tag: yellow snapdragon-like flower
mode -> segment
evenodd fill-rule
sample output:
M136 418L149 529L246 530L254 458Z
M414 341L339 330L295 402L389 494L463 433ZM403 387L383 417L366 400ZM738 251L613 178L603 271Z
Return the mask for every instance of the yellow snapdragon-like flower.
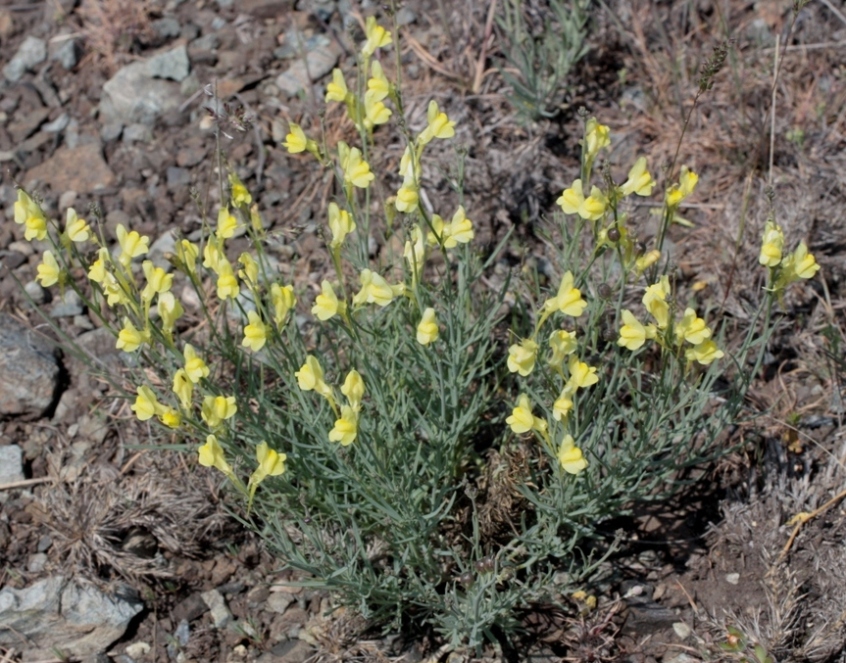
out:
M42 257L42 261L37 266L37 272L36 281L40 281L41 285L46 288L55 284L59 281L61 273L60 267L53 253L49 250L45 250Z
M158 402L156 395L147 385L142 385L137 388L137 397L130 409L134 411L137 418L141 421L146 421L163 412L166 408Z
M83 243L89 239L91 235L91 230L86 220L78 217L76 211L72 208L68 208L66 214L65 232L69 240L75 243Z
M361 152L357 147L350 148L344 141L338 143L339 164L342 170L345 182L359 188L368 188L370 184L375 178L374 174L371 172L369 164L362 157Z
M566 386L553 404L553 418L557 421L565 421L573 409L574 403L572 397L573 392L571 387Z
M211 270L219 275L224 267L228 262L222 248L221 239L216 235L210 235L203 249L203 266Z
M172 332L178 319L184 314L184 310L179 300L177 300L173 293L170 291L158 294L157 303L157 309L162 322L162 328L164 332L168 333Z
M230 172L228 176L231 192L231 201L234 206L249 206L252 202L252 197L248 190L238 176L234 172Z
M342 393L347 399L351 408L356 411L360 410L361 404L365 391L365 384L359 372L354 369L348 373L341 388Z
M237 406L235 396L226 397L221 395L217 396L208 395L204 397L201 409L201 417L210 427L215 428L221 425L224 421L229 419L237 413Z
M668 207L673 208L677 207L680 203L692 193L698 183L699 177L694 171L689 170L686 166L682 166L679 183L671 186L666 195L666 200Z
M809 253L805 242L801 242L791 256L789 267L793 274L800 279L810 279L819 271L820 267L812 253Z
M338 68L334 68L332 72L332 81L327 84L325 99L327 103L331 101L342 102L346 101L348 93L348 89L342 71Z
M651 266L659 261L661 257L661 252L656 249L653 249L638 257L635 261L635 269L638 275L642 274Z
M417 139L418 144L423 146L431 142L434 138L447 139L454 137L455 133L455 122L449 119L446 113L440 110L438 103L434 100L431 100L427 108L427 126L420 134Z
M669 306L667 302L667 298L671 293L668 276L664 274L658 282L647 287L644 295L642 301L647 310L655 319L659 328L664 329L669 325Z
M258 467L250 476L248 484L249 495L248 502L248 510L251 508L256 490L260 483L270 476L278 476L284 473L286 469L285 464L288 456L284 453L280 453L270 448L266 441L261 441L256 448L256 458L258 463Z
M314 305L311 310L312 314L320 320L325 321L330 319L343 311L344 303L338 300L333 287L329 281L323 280L321 286L321 294L316 297Z
M585 130L585 144L586 154L589 159L594 159L600 150L610 145L610 130L608 126L600 124L594 116L587 120Z
M580 290L574 287L574 277L571 271L568 270L563 276L556 296L547 300L544 304L543 308L545 313L550 313L554 311L558 311L571 317L579 317L584 311L587 306L587 302L582 297Z
M404 247L403 257L407 262L410 270L416 277L423 265L425 259L426 247L423 233L419 225L415 225L411 231L410 240L407 240Z
M621 312L623 324L620 329L620 335L617 342L619 346L627 348L629 350L634 351L642 347L647 339L654 338L656 330L653 325L644 326L628 309Z
M230 299L234 299L240 294L240 287L233 269L231 265L227 262L223 262L218 265L218 278L216 283L217 295L220 300Z
M173 281L173 275L167 273L164 269L154 266L153 262L149 260L145 260L142 264L142 269L147 283L141 292L141 298L143 302L150 303L155 295L168 292L171 289Z
M249 252L242 252L237 260L243 267L238 271L238 275L249 287L255 287L258 283L259 267L255 260Z
M419 198L418 189L412 180L407 180L397 192L395 202L395 206L398 211L406 213L412 212L417 209Z
M545 432L547 427L545 421L533 415L531 402L526 394L521 394L518 398L517 405L513 408L512 414L505 420L515 434L522 434L534 430Z
M724 352L720 350L713 340L708 339L697 345L692 348L686 349L685 354L686 358L689 362L696 361L702 365L710 365L714 360L724 357Z
M389 96L391 87L390 83L385 75L381 63L377 60L373 60L370 65L370 72L371 76L367 81L367 94L371 94L374 101L382 101Z
M507 361L507 366L510 372L515 372L524 377L528 376L533 370L537 357L538 345L533 339L525 339L519 344L512 344L509 348L509 353Z
M220 208L218 214L216 236L221 240L232 238L238 228L238 220L236 216L232 214L227 205Z
M159 421L166 426L173 429L178 428L182 422L182 416L180 412L170 407L163 407L163 409L159 415Z
M300 125L293 123L289 123L289 132L286 136L286 140L282 144L290 154L295 154L304 152L307 149L309 141Z
M633 194L644 197L650 196L656 183L650 174L647 169L647 161L645 157L639 157L629 172L626 182L619 188L623 196Z
M119 304L125 306L130 303L130 299L123 287L113 274L106 272L101 286L106 297L108 306L112 307Z
M435 341L439 335L439 329L434 308L429 307L424 310L421 320L417 325L416 336L418 343L425 346Z
M574 391L578 388L586 388L596 384L599 380L596 367L591 367L586 363L580 361L575 355L571 355L568 363L569 377L568 383Z
M277 283L273 283L270 288L271 303L274 310L274 321L277 326L282 327L286 320L288 314L295 304L295 299L293 287L291 285L281 286Z
M96 282L102 286L106 280L108 273L105 266L110 262L110 256L107 248L104 247L99 249L97 259L91 263L88 273L88 277L92 282Z
M138 330L128 319L124 319L124 324L118 335L118 339L116 343L116 348L128 352L135 352L142 344L150 342L150 333L148 329Z
M379 95L369 90L365 93L364 104L365 110L364 127L369 130L375 126L387 123L392 115L392 111L377 97Z
M205 467L213 467L217 469L231 480L235 479L234 473L225 459L224 452L215 435L211 434L207 436L206 443L199 448L198 453L198 459L200 464Z
M588 466L588 462L584 457L581 449L575 446L575 442L572 436L568 434L563 437L557 456L563 470L570 474L577 475Z
M337 249L342 245L347 235L356 230L356 225L348 211L344 209L340 209L336 203L330 202L328 208L328 221L332 237L330 244L330 248Z
M764 231L762 240L762 244L759 256L759 263L764 266L775 267L779 265L782 259L782 254L784 242L784 236L780 227L772 220L767 220Z
M371 16L367 18L365 29L366 40L362 46L361 52L365 57L369 57L373 55L377 49L386 47L392 43L392 37L390 32L381 26L377 24L375 17Z
M149 237L140 235L137 231L128 231L122 224L118 224L116 228L116 234L121 251L118 260L125 268L128 268L132 260L137 257L147 254L149 250Z
M173 393L178 397L181 406L186 410L190 410L192 405L193 391L193 383L189 378L187 372L184 368L180 368L174 374L172 389Z
M196 273L196 262L199 255L199 247L186 239L181 239L176 245L176 255L179 262L189 276Z
M242 346L250 348L252 351L257 352L265 345L267 340L268 328L256 311L250 310L248 313L249 324L244 327L244 337L242 341Z
M441 240L445 249L451 249L456 247L460 243L467 243L474 238L474 231L472 221L466 218L466 213L463 206L459 206L448 225L439 215L433 214L430 222L432 227L432 231L428 233L427 240L431 246L437 246Z
M675 326L674 331L676 338L679 343L685 341L693 345L698 345L712 336L712 332L708 327L704 319L698 317L694 309L689 307L685 309L682 319Z
M183 350L184 362L184 367L187 377L192 383L197 384L201 379L209 376L210 372L209 368L202 358L198 356L193 346L186 343Z
M30 241L36 239L40 241L45 239L47 235L47 222L43 212L38 204L22 189L18 189L18 194L17 199L14 205L14 218L16 223L25 227L25 240Z
M294 374L298 381L299 388L304 391L315 391L328 399L334 403L334 399L332 395L332 389L325 382L323 378L323 371L317 358L312 355L307 355L305 364Z
M361 289L353 298L353 305L358 306L366 304L374 303L381 307L385 307L393 300L395 293L391 285L380 275L368 269L363 269L360 274Z
M329 433L329 440L333 442L337 442L344 446L350 445L357 438L358 424L358 412L346 405L341 408L341 417L335 421L334 427Z
M563 330L557 330L550 335L549 340L549 344L552 350L552 354L549 360L550 365L557 365L562 364L565 358L575 352L577 348L576 333Z
M582 219L594 221L600 219L605 212L608 204L607 199L598 187L593 186L590 195L586 198L583 192L583 187L581 179L576 179L570 188L564 190L556 202L561 207L565 214L578 214Z

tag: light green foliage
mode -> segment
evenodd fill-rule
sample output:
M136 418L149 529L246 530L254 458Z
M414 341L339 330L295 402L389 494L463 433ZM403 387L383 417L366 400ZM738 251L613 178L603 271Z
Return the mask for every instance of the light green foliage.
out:
M500 49L505 59L502 75L512 90L511 103L525 118L535 120L544 117L553 117L559 112L567 78L571 70L587 52L588 48L585 42L589 0L552 0L541 10L543 15L536 17L538 26L535 30L528 24L525 13L531 3L521 0L503 0L498 7L497 21L502 39Z

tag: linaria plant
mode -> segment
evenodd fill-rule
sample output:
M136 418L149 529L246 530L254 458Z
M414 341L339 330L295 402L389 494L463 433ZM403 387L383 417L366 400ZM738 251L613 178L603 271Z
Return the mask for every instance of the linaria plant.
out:
M370 17L354 81L336 69L326 90L326 103L342 104L357 133L334 145L293 122L283 145L298 159L314 159L335 174L338 196L325 210L324 234L333 270L321 280L319 292L281 280L271 267L262 217L247 188L231 169L213 222L207 222L198 243L179 238L167 265L149 261L149 238L120 225L114 254L94 227L70 209L62 226L47 217L35 199L20 189L14 213L28 240L48 240L37 277L44 287L74 288L115 336L117 347L135 358L130 407L140 421L157 422L225 483L232 512L261 534L282 565L304 572L301 583L333 589L336 599L389 628L409 620L431 623L449 642L477 647L519 627L518 610L536 602L557 602L589 580L604 550L595 544L603 521L627 513L638 500L660 499L685 480L684 470L722 453L716 438L733 420L771 332L772 303L791 282L812 277L818 266L803 244L789 254L774 219L766 228L760 261L768 269L766 302L741 347L729 354L708 306L683 299L664 257L638 242L630 200L656 195L646 158L638 158L620 184L603 165L601 183L592 181L600 159L610 146L610 128L586 117L580 176L558 198L557 231L558 277L550 291L508 282L493 291L479 279L488 267L474 247L473 212L462 205L429 211L423 204L424 164L432 142L455 141L455 122L432 100L423 127L408 130L397 77L389 77L387 60L395 36ZM375 143L394 126L406 145L397 173L374 172L369 161ZM697 185L697 174L685 168L664 194L664 218L672 218ZM518 298L507 356L494 342L507 289ZM369 238L396 232L404 250L386 258L370 259ZM182 297L186 287L195 292L204 324L189 326ZM253 250L232 256L230 239L246 231ZM389 195L382 201L374 191L377 178Z

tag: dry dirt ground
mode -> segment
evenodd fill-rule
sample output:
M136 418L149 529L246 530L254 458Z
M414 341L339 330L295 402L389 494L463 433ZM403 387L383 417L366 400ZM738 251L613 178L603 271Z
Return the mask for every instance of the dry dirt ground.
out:
M823 268L813 284L786 297L778 332L750 397L750 420L728 436L739 450L714 466L682 499L620 523L629 544L597 587L600 607L580 618L546 610L527 616L527 639L485 653L488 660L740 660L743 654L726 651L738 631L777 660L846 661L846 525L839 497L846 477L842 417L846 180L846 19L836 0L809 3L796 18L788 1L691 0L592 3L588 54L572 73L557 117L526 125L515 115L497 67L501 36L486 34L489 2L408 2L412 15L402 34L408 112L419 118L433 95L458 123L458 140L467 150L465 200L484 248L513 228L515 241L502 260L516 267L535 264L542 246L534 231L562 189L577 175L580 128L577 109L584 105L614 132L616 169L645 153L658 177L672 158L697 87L699 66L720 42L731 41L727 64L692 113L679 158L702 175L696 197L683 211L694 227L672 229L673 255L687 284L704 284L704 296L742 327L761 295L756 249L764 221L773 208L792 245L804 238ZM340 23L379 8L286 0L148 0L6 0L0 8L0 62L8 64L28 35L47 41L50 55L70 40L79 51L70 69L50 57L0 89L0 195L6 215L0 230L0 307L33 326L41 324L17 286L32 280L39 255L28 250L11 218L15 182L34 188L52 211L100 209L109 233L121 221L156 239L172 227L188 234L197 228L202 207L214 208L216 147L210 127L217 121L224 132L222 150L250 188L268 221L284 238L277 249L286 281L298 278L317 284L328 263L315 228L332 188L319 169L286 154L279 141L288 121L317 122L310 95L287 97L274 82L305 42L322 37L339 50L341 66L349 67L351 42ZM308 591L277 592L288 577L255 540L235 526L218 502L216 478L180 454L149 447L150 434L106 385L86 376L83 363L65 355L66 380L57 405L40 421L5 420L0 443L22 446L29 486L3 489L0 517L0 586L23 587L51 573L83 573L107 585L129 585L140 594L146 608L103 660L138 661L464 660L465 653L448 651L429 635L384 638L346 614L324 619L327 597ZM120 67L186 43L192 72L179 103L147 126L117 134L97 116L103 85ZM219 589L240 628L215 628L199 593ZM825 506L787 547L791 515ZM527 17L542 26L546 3L526 1ZM60 319L64 332L77 337L92 321ZM328 132L341 131L342 118L330 111L325 118ZM0 661L28 660L19 647L0 653ZM149 643L151 652L129 659L126 646ZM398 145L379 155L387 164L400 158ZM191 637L180 644L178 629L186 621Z

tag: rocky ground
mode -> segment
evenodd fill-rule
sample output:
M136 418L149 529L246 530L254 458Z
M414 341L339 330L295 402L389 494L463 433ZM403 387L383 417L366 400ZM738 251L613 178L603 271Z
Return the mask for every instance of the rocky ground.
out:
M124 359L72 291L53 298L33 280L39 256L11 219L17 183L38 194L46 210L60 217L68 206L101 221L108 238L120 222L155 238L152 253L160 258L173 247L175 232L189 236L200 228L205 209L216 209L218 154L238 169L278 239L271 248L285 279L318 284L327 264L318 230L331 185L317 167L288 155L280 145L289 122L311 117L332 66L350 67L362 16L379 8L332 0L98 0L51 0L0 5L0 195L5 215L0 235L0 661L174 661L465 660L425 634L373 634L351 614L335 611L324 594L295 587L258 542L238 528L218 503L215 476L188 466L183 455L163 449L98 373L119 371ZM773 46L791 25L786 3L615 3L595 9L590 53L574 74L558 120L525 126L513 112L495 62L498 41L485 33L489 5L470 1L461 9L425 0L407 3L396 16L404 31L408 114L419 120L433 95L459 123L459 139L467 149L466 200L484 247L513 229L516 244L502 260L510 266L543 261L534 223L574 175L578 165L579 105L585 104L620 136L621 163L642 152L659 161L673 154L700 59L724 36L735 38L736 56L688 128L685 158L703 174L699 203L685 210L697 227L671 239L687 281L705 283L716 294L737 283L722 305L741 321L754 300L752 268L759 231L768 212L764 189L776 181L781 218L793 239L805 238L823 266L819 288L785 302L786 317L750 403L758 418L730 434L741 450L708 471L707 480L680 500L620 524L630 544L620 559L610 561L599 585L600 608L580 619L542 613L526 619L531 638L486 657L498 660L659 660L679 662L738 656L720 649L735 628L780 660L843 661L846 584L843 511L836 499L805 526L788 550L789 517L827 504L843 488L842 376L844 242L843 229L844 62L835 47L843 37L844 17L824 2L803 9L782 59L774 175L765 167ZM34 303L83 351L57 350L57 333L33 310ZM383 153L385 164L399 159L399 146ZM329 132L338 129L340 117L325 116Z

